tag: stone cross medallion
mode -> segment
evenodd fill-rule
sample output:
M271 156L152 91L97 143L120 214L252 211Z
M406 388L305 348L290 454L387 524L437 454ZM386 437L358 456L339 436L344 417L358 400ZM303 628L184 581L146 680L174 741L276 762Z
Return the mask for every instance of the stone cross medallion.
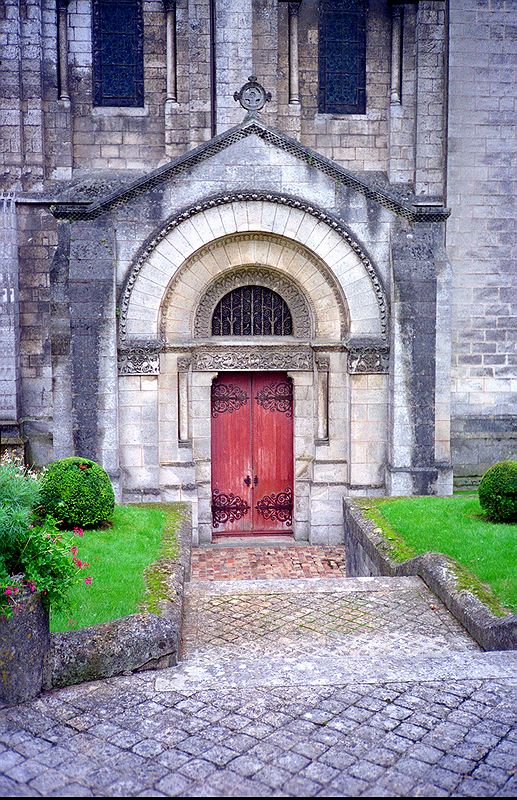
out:
M270 92L266 92L264 88L257 80L256 76L249 76L248 81L239 91L234 93L234 100L239 102L242 107L249 111L260 111L264 106L266 102L270 101L272 96Z

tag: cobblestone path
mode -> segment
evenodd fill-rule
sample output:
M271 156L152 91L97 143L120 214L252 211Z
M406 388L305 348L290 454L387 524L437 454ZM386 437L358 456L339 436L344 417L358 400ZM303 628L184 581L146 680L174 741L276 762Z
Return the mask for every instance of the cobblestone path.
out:
M515 653L483 653L418 579L329 579L193 582L188 589L183 661L177 668L131 675L51 692L30 703L0 712L0 792L7 796L303 796L516 796Z

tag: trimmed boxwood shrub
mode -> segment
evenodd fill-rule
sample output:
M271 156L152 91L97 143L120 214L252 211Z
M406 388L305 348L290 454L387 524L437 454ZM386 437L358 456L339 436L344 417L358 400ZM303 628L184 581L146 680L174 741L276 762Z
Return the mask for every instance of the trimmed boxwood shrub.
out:
M498 463L489 468L482 477L478 489L480 505L492 520L498 522L517 522L517 461L507 460Z
M114 508L114 492L108 475L100 465L88 459L77 457L70 457L53 462L48 466L42 482L41 502L46 512L62 522L68 527L91 527L103 522L111 520Z

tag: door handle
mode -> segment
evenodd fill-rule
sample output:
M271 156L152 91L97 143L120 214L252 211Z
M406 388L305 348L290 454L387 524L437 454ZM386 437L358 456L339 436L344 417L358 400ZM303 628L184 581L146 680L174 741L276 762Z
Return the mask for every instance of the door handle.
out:
M256 474L253 481L254 486L257 486L259 481L258 477Z
M251 479L249 475L247 475L244 479L244 483L249 487L251 484Z

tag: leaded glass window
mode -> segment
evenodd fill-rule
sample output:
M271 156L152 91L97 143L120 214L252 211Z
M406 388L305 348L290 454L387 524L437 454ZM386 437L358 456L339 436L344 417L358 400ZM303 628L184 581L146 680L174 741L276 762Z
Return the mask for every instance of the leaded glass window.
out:
M325 113L345 114L354 113L365 113L366 107L366 16L367 4L366 0L320 0L319 25L319 111Z
M212 319L212 336L275 336L292 335L293 330L291 313L286 303L276 292L261 286L244 286L231 291L220 300L214 312Z
M143 33L142 0L93 0L92 46L93 50L93 106L125 106L134 107L143 106L144 100L143 69Z

